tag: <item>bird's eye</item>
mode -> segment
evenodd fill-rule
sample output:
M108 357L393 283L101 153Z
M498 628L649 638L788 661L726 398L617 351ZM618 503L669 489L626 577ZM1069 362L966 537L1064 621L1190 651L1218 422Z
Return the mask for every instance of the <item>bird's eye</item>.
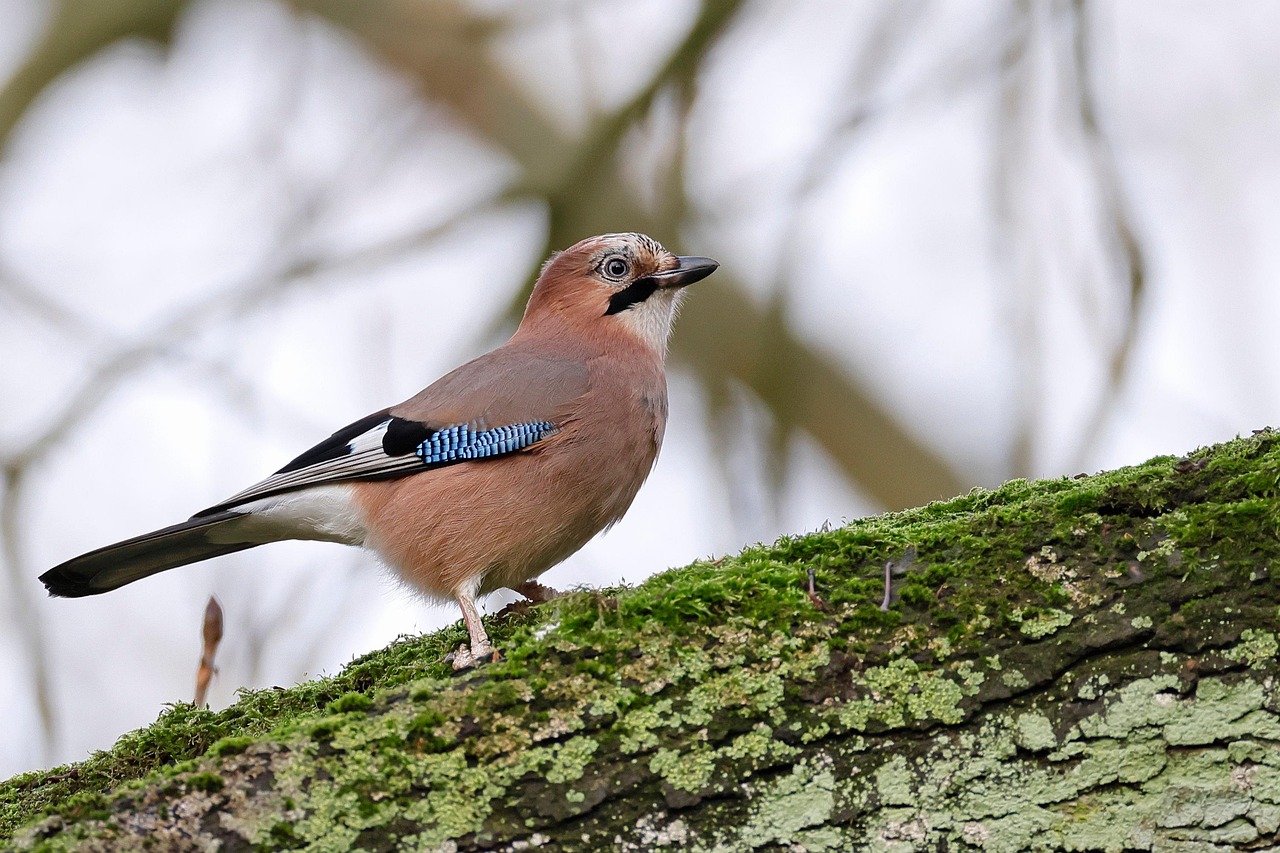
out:
M602 266L602 270L606 276L612 279L624 279L629 270L629 265L625 259L618 257L614 257L606 260Z

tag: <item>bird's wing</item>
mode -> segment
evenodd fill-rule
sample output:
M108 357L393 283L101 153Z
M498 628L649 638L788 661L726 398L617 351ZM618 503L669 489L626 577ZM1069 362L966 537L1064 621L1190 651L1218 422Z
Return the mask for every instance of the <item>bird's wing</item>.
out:
M402 477L461 462L488 459L520 451L556 432L573 402L584 394L588 386L586 369L580 363L499 349L460 367L405 403L360 419L298 456L270 477L193 516L200 518L244 505L249 502L326 483Z

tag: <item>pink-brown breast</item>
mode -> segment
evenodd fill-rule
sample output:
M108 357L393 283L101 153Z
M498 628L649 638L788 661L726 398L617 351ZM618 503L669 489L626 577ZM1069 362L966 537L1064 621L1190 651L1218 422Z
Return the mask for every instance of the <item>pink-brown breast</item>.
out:
M489 460L465 462L395 480L356 483L355 495L370 535L366 542L409 583L432 596L445 597L475 582L480 593L521 584L560 562L625 513L651 469L660 447L666 414L665 376L660 362L629 349L587 359L589 379L585 393L564 403L554 419L560 430L523 451Z

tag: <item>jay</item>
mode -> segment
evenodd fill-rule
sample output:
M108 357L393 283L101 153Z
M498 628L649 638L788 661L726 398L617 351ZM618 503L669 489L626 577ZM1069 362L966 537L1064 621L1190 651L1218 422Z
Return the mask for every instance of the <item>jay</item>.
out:
M73 597L101 594L161 571L283 539L320 540L369 547L405 581L430 597L456 600L471 641L453 654L454 669L465 668L495 654L475 604L478 596L506 587L540 601L548 591L534 580L623 516L654 464L662 442L668 406L664 365L668 337L684 287L710 275L719 265L706 257L677 257L645 234L627 233L591 237L549 258L539 276L518 329L504 345L459 367L404 402L362 418L306 451L269 477L180 523L78 556L46 572L40 578L51 595Z

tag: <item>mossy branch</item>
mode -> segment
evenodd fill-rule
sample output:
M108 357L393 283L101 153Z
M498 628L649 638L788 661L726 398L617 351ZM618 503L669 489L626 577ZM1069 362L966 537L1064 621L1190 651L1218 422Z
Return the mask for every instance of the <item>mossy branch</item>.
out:
M1280 593L1271 575L1280 551L1280 436L1265 432L1216 447L1096 476L1005 486L669 571L631 589L580 592L492 624L504 660L452 678L441 656L463 638L460 627L400 642L356 661L339 676L288 689L252 692L219 714L177 704L152 725L84 763L16 778L0 787L0 821L19 849L125 849L222 843L222 849L654 849L848 849L1150 850L1180 843L1268 846L1280 839L1280 723L1276 683ZM898 561L897 604L880 610L887 561ZM808 570L814 570L819 600L808 596Z

